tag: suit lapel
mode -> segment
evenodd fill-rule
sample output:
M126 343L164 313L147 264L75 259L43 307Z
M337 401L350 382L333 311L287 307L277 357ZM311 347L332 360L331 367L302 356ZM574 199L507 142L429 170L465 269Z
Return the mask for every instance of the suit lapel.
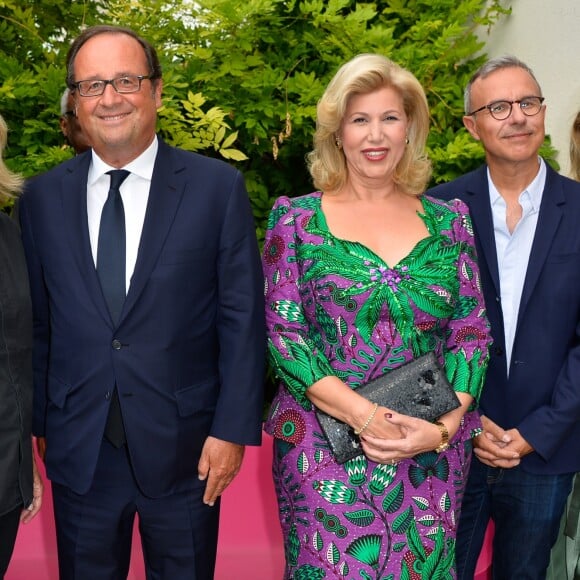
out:
M467 185L467 191L464 198L470 209L470 213L473 224L476 239L479 243L479 253L478 260L481 268L485 263L495 288L496 295L500 296L500 289L497 254L496 248L492 213L490 204L488 178L487 177L487 166L484 166L476 171L472 180Z
M64 224L69 240L69 246L76 262L82 279L87 288L88 293L100 313L109 325L113 325L102 293L91 250L88 225L87 202L87 184L91 155L89 151L75 158L76 163L72 163L62 180L61 199Z
M547 174L538 219L521 298L518 316L518 327L524 313L529 300L533 292L551 247L563 214L565 203L565 199L561 183L556 172L547 165Z
M183 194L185 182L183 167L176 165L176 159L170 147L159 139L159 148L155 163L145 218L140 241L136 264L122 313L120 322L127 316L135 304L149 279L173 222Z

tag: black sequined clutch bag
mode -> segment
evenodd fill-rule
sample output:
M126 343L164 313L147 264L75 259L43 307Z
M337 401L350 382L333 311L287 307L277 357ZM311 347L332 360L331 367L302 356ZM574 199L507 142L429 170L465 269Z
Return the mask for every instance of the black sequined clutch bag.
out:
M402 414L426 420L431 422L460 406L460 402L453 388L448 381L444 372L440 367L434 354L430 352L399 367L376 379L357 388L356 392L373 402ZM363 453L360 441L350 426L317 409L316 415L336 461L341 464Z

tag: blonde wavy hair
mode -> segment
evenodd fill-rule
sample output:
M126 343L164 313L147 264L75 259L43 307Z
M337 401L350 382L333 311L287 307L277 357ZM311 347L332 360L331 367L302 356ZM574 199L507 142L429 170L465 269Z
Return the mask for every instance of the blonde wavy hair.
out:
M576 116L572 126L570 141L570 172L573 179L580 181L580 110Z
M313 151L307 155L308 167L316 188L322 191L331 191L340 189L347 181L348 171L344 154L336 142L349 101L353 96L367 94L385 87L395 89L402 96L404 109L408 119L408 143L403 156L395 169L393 179L403 192L412 195L419 195L423 193L431 175L431 164L426 155L425 146L429 129L429 110L424 90L414 75L389 59L379 54L360 54L342 66L331 81L317 105L317 117Z
M8 128L2 116L0 114L0 203L3 203L12 198L21 191L23 184L23 178L19 175L10 171L4 162L3 157L4 152L7 142Z

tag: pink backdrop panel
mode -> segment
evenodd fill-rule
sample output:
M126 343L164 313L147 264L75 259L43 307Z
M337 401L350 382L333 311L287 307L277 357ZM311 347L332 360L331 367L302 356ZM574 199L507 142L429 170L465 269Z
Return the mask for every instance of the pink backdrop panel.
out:
M281 580L284 566L282 539L278 521L276 499L271 474L272 450L272 438L264 433L262 447L247 447L241 471L223 496L215 580ZM58 580L57 555L50 485L47 481L42 512L30 523L20 528L12 561L5 580ZM135 526L131 564L128 580L144 580L145 574L138 531ZM490 557L491 533L490 529L479 561L475 580L489 580L490 576Z

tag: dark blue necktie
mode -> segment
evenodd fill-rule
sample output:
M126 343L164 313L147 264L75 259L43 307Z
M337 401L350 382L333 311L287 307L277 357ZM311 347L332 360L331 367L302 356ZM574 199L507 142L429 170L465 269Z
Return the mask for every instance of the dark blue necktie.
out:
M113 170L108 172L110 176L110 187L107 199L103 207L100 223L97 256L97 271L102 289L113 323L117 325L126 296L126 251L125 218L123 204L119 188L130 172L125 170ZM116 385L112 395L105 431L105 436L116 447L121 447L125 442L125 433Z
M126 295L125 255L126 251L125 224L124 209L119 187L129 174L127 170L112 170L107 173L111 176L108 197L103 207L100 223L98 242L97 261L97 271L102 289L113 323L117 325Z

